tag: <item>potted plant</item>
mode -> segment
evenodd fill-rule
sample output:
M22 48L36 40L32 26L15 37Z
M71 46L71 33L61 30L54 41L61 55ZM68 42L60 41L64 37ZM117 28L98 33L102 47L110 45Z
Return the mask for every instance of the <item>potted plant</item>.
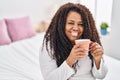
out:
M102 35L105 35L109 32L107 30L109 26L108 23L104 22L102 22L100 26L100 30Z

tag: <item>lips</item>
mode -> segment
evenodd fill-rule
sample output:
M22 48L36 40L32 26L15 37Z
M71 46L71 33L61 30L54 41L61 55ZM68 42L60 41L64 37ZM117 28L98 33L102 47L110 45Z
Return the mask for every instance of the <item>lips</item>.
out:
M71 34L72 36L77 37L78 36L78 32L76 31L72 31Z

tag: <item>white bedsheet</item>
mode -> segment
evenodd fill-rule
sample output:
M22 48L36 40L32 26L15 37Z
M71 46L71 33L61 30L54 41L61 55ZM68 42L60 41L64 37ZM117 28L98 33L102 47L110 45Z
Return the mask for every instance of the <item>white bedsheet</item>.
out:
M39 52L41 43L43 39L43 34L45 33L41 33L31 38L18 41L15 42L10 44L11 45L0 46L0 80L43 80L40 70L39 61Z
M41 34L38 34L34 37L27 39L26 39L9 44L11 45L0 46L0 80L43 80L43 76L42 78L39 62L39 52L43 38L44 33L39 33ZM119 80L120 78L119 74L120 72L120 61L105 55L104 58L109 70L107 75L105 79L103 80Z
M105 55L104 57L106 64L108 67L108 73L104 80L120 80L120 61L109 56Z

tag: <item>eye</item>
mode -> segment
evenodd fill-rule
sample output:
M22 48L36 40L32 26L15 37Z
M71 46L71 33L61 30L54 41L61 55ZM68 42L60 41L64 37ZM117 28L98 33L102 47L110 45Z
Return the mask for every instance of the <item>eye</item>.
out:
M77 25L82 26L83 26L83 23L82 22Z
M71 22L67 22L69 23L68 24L73 25L75 24Z

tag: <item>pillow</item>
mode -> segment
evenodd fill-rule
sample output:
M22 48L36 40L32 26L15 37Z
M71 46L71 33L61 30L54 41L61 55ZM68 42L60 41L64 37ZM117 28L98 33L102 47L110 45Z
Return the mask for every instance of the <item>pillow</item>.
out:
M43 32L46 32L50 24L50 20L44 20L43 22L42 20L42 24L41 22L42 26L41 28Z
M25 17L18 18L12 19L6 19L5 18L8 29L8 31L13 42L16 41L21 40L27 38L29 38L35 35L36 33L34 29L33 29L31 24L30 21L29 17L27 16Z
M3 45L11 43L11 40L8 34L6 25L4 20L0 20L0 45Z

